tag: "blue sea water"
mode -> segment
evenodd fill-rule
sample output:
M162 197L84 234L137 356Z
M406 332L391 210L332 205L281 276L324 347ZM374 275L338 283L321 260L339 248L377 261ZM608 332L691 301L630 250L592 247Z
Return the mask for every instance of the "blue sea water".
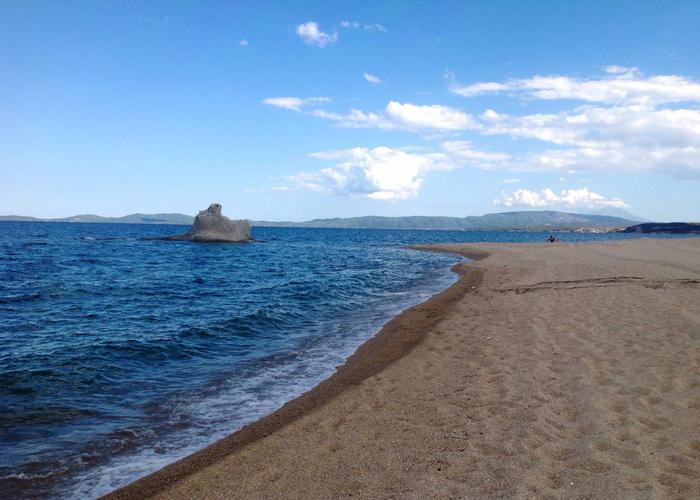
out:
M254 228L255 243L230 245L156 241L143 241L143 237L185 232L184 226L0 222L0 497L92 498L128 483L226 435L272 411L329 376L360 345L398 312L427 298L456 281L449 268L461 258L452 255L408 250L404 245L418 243L493 241L544 241L545 233ZM636 236L632 235L559 233L564 242Z

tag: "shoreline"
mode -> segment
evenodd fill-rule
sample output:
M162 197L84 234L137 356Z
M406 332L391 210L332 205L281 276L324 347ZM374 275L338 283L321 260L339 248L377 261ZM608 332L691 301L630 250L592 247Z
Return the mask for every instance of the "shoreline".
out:
M348 389L377 374L406 355L422 342L431 328L441 321L452 305L468 294L476 290L483 280L485 270L468 263L457 263L450 269L459 275L456 282L423 302L404 310L385 324L379 331L359 346L355 352L336 368L336 372L305 393L289 401L272 413L199 450L160 469L100 497L106 500L142 499L155 496L179 481L215 463L320 408ZM430 245L412 245L407 248L419 251L430 251L457 254L475 261L486 258L489 254L481 250L458 248L449 249Z
M700 496L700 323L700 239L648 239L580 244L454 244L413 246L417 250L453 252L481 261L454 267L462 276L453 286L397 316L353 354L336 374L271 415L209 447L113 493L106 498L211 499L248 498L559 498L687 498Z

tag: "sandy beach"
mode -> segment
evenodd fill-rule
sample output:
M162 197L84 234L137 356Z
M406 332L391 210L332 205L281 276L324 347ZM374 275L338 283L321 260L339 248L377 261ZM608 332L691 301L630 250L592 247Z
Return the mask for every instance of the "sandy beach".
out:
M376 336L361 347L334 376L271 415L197 453L113 493L108 498L505 498L700 498L700 238L690 239L647 239L576 244L483 244L427 246L422 250L456 252L475 260L456 267L462 278L451 288L396 317Z

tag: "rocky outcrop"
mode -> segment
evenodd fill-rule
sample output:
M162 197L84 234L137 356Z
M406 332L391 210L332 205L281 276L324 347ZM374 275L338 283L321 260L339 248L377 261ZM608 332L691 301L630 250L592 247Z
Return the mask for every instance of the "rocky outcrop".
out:
M163 238L167 240L226 243L237 242L246 242L251 240L251 228L250 223L246 220L232 220L222 214L222 205L215 203L210 205L208 209L200 211L195 220L191 228L187 233Z
M671 223L643 223L625 228L622 232L627 233L656 233L679 234L700 234L700 223L694 223L675 222Z

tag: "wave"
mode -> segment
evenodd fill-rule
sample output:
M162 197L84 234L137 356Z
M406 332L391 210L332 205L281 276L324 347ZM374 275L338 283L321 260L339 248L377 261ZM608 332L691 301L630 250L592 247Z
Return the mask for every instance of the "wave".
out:
M91 235L75 225L51 225L51 251L18 252L19 263L0 261L0 271L8 281L0 300L3 304L0 330L13 333L0 338L0 391L6 410L0 410L0 426L11 453L0 454L0 471L15 474L13 479L0 480L0 491L11 496L91 497L107 492L230 433L281 406L330 375L345 358L395 314L449 284L454 257L403 250L374 240L363 241L368 232L291 232L268 230L267 245L236 246L141 244L139 237L148 235L152 227L90 226ZM16 482L59 470L64 473L20 485ZM97 241L115 239L110 245L97 245ZM42 293L9 294L36 289ZM10 272L17 268L24 270L20 276Z

